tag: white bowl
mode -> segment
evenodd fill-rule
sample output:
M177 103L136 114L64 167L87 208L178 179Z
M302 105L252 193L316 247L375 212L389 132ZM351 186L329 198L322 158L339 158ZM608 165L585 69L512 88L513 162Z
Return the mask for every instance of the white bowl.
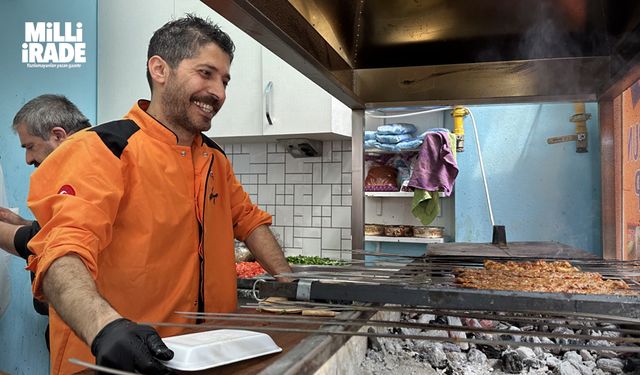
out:
M221 329L194 333L163 338L164 343L174 352L174 359L164 362L168 367L183 371L196 371L232 363L282 351L268 335L264 333L244 330Z

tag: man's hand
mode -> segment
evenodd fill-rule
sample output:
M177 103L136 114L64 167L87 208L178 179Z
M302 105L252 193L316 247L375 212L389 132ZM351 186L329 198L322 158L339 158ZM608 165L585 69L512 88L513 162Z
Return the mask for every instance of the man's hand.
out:
M30 225L31 221L25 219L20 216L7 208L0 207L0 221L11 224L21 226L26 225Z
M173 374L174 372L162 364L159 360L171 360L174 354L163 342L158 334L152 327L138 324L124 318L120 318L111 322L101 329L93 341L91 350L96 359L97 365L128 371L137 371L143 374Z

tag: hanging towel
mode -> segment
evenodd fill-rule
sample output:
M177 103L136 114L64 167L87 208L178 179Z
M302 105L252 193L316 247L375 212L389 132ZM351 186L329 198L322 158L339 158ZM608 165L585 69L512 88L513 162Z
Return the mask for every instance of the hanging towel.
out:
M430 192L420 189L415 189L412 204L412 213L416 218L420 220L423 225L428 225L439 215L439 196L438 192Z
M438 132L432 132L426 134L408 186L429 191L443 191L446 197L450 195L458 172L458 169L454 154L450 145L450 133Z
M431 223L439 213L439 191L444 191L446 196L450 195L458 172L457 164L455 156L455 148L452 149L450 145L454 144L455 135L447 132L431 132L426 134L408 186L414 187L414 195L412 203L412 214L421 221L424 226Z

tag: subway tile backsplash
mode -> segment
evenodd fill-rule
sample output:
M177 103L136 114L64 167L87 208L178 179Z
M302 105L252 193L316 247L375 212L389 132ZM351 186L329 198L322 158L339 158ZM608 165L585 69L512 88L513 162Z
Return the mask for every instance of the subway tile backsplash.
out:
M273 224L271 228L287 255L301 255L318 256L342 259L351 259L351 141L323 141L323 155L311 158L294 158L276 143L250 144L229 144L223 145L225 151L234 168L235 173L254 203L273 215Z

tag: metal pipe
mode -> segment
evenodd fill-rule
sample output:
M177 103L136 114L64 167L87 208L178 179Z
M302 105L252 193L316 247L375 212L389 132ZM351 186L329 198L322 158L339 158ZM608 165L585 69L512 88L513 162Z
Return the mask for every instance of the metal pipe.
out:
M495 224L493 213L492 206L489 194L488 186L484 166L483 159L482 155L479 141L479 137L473 112L469 109L469 114L471 118L473 127L476 140L476 146L479 158L479 160L482 177L489 213L491 224L493 227Z

